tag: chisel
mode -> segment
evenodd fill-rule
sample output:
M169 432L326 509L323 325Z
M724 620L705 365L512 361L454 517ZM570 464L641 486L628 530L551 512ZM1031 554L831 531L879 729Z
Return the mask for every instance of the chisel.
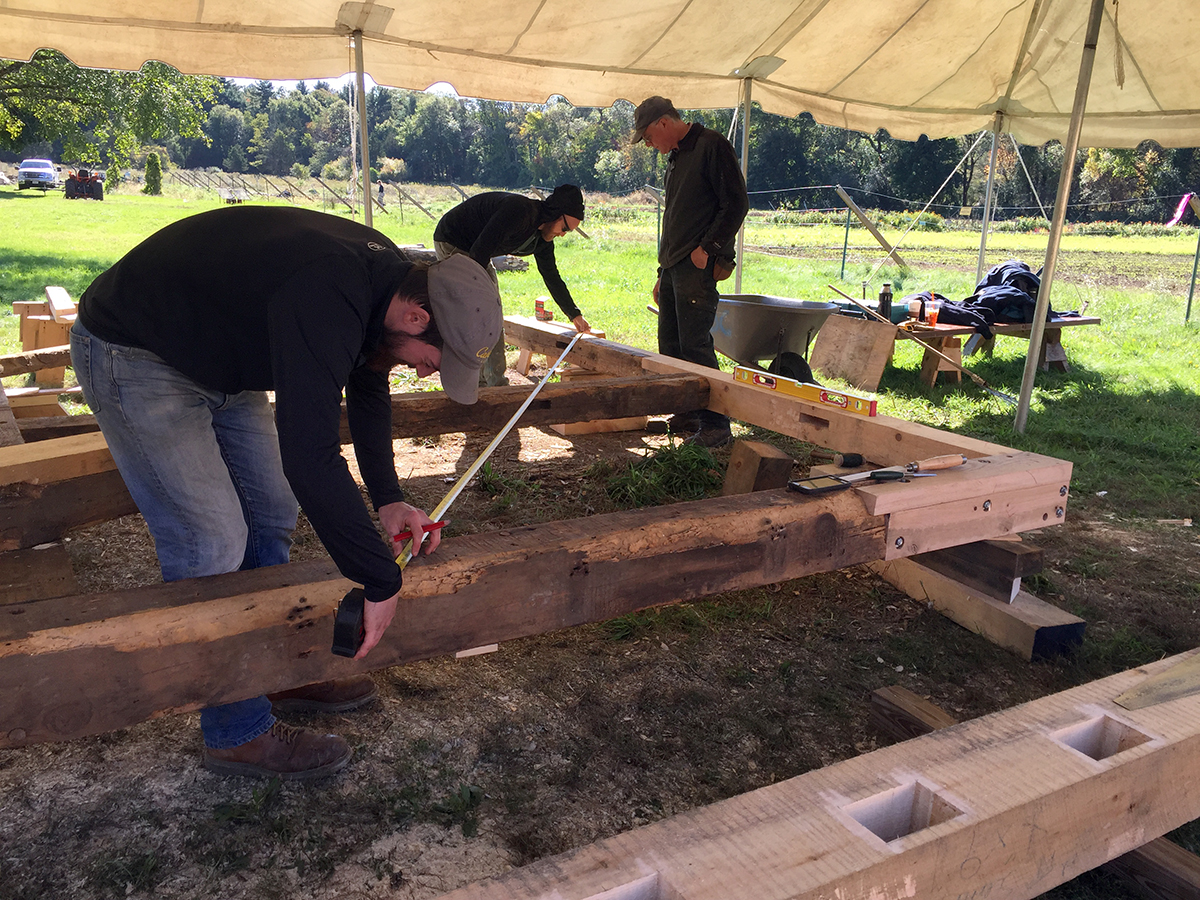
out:
M959 454L952 454L916 461L900 466L894 466L839 476L845 481L856 482L875 478L875 480L897 480L895 476L884 475L878 476L883 473L897 473L901 478L905 475L919 475L952 468L962 465L966 462L966 457Z

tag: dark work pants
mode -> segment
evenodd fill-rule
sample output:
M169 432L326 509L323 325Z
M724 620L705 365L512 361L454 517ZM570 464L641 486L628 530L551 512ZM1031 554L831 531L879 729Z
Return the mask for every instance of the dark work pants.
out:
M719 294L712 274L714 260L710 258L704 271L696 268L689 257L685 257L682 261L662 271L660 277L659 292L658 347L661 354L711 368L719 368L711 332L717 309ZM707 427L728 425L730 419L722 414L704 409L691 413Z

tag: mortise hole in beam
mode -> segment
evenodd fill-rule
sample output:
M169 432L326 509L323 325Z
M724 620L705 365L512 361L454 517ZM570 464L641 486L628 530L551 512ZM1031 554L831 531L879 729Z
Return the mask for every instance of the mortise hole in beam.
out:
M1150 736L1106 715L1101 715L1050 734L1051 739L1098 761L1111 757L1151 740Z
M856 821L885 842L891 842L928 827L946 822L963 814L961 810L942 797L934 790L918 781L914 781L846 806L845 811Z

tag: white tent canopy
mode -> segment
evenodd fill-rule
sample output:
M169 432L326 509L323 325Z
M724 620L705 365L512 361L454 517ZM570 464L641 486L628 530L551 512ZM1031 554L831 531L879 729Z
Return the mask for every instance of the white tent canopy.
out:
M754 82L754 97L766 110L790 116L808 111L821 123L869 132L884 127L896 138L955 136L998 126L1026 145L1066 137L1089 7L1083 0L611 0L579 4L538 0L415 0L390 6L372 2L224 0L87 0L11 0L0 5L0 58L27 59L42 46L61 50L81 66L135 69L148 59L162 60L188 73L275 79L331 78L353 70L347 36L361 30L366 71L380 84L417 90L445 80L465 96L540 103L555 93L577 105L607 106L620 97L636 102L655 92L671 97L679 108L730 107L739 101L740 68L763 56L783 63ZM1130 147L1150 137L1167 146L1200 146L1200 4L1197 0L1108 0L1099 36L1095 69L1081 141L1083 146Z

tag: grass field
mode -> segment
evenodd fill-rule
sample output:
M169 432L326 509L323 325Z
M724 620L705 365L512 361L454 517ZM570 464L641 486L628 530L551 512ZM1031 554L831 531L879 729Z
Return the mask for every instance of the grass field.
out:
M1070 236L1064 239L1051 306L1102 316L1103 326L1067 332L1072 372L1038 374L1026 434L1012 431L1013 409L968 383L926 389L918 380L920 348L902 341L879 389L882 412L1074 461L1075 502L1128 515L1164 518L1195 517L1200 504L1200 307L1190 325L1183 322L1196 235L1190 228L1175 238ZM110 192L104 203L64 203L59 195L0 190L0 313L10 313L13 300L41 298L44 285L60 284L77 298L93 278L140 240L173 220L219 206L217 196L177 186L162 197L147 197L127 188ZM594 204L582 235L571 235L557 243L560 267L587 319L611 339L654 350L656 318L646 309L655 274L655 207L602 201ZM882 256L865 230L853 228L843 264L844 230L829 226L780 226L753 215L747 228L742 291L814 300L829 300L831 283L856 296ZM892 281L896 295L930 288L956 299L971 293L979 238L969 233L913 231L899 248L913 268L907 274L885 265L871 279L872 296L883 281ZM1001 339L994 357L967 363L990 384L1015 397L1019 392L1027 343ZM432 244L433 220L409 204L392 200L387 214L375 213L375 226L398 242ZM535 298L546 293L539 274L534 269L501 275L506 314L531 314ZM988 264L1015 257L1039 266L1046 238L1042 235L996 234L989 240ZM407 190L437 216L458 199L450 188L408 186ZM0 352L19 350L15 316L0 315Z

